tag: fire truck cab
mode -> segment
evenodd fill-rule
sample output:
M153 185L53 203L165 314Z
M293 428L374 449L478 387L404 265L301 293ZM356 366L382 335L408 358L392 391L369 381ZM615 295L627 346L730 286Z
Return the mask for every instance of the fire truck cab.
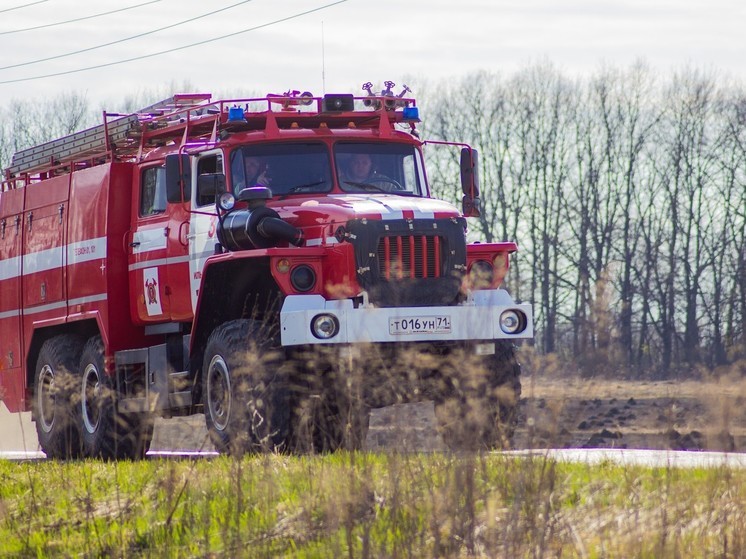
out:
M423 398L435 400L442 434L450 446L492 447L504 444L512 428L520 386L513 342L533 337L531 305L515 303L502 287L514 242L466 244L466 218L478 215L479 192L476 151L461 143L462 209L431 197L418 131L419 114L415 99L392 93L389 81L384 92L358 97L346 94L317 97L295 91L260 98L213 100L209 94L178 95L129 115L104 113L102 125L16 153L4 176L0 201L0 395L11 412L31 409L43 451L50 457L139 457L149 449L154 417L204 412L211 440L220 451L360 448L370 408Z

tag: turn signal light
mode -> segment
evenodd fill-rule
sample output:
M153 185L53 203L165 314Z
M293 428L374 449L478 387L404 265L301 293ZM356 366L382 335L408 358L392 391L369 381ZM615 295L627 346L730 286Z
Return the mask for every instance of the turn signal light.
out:
M279 260L278 260L276 264L276 268L278 272L284 274L290 271L290 262L287 258L283 258Z

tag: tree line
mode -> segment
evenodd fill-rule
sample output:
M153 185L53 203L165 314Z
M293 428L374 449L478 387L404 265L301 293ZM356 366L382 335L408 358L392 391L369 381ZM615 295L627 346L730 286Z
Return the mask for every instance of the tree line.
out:
M703 367L720 367L746 359L746 92L743 85L695 68L686 68L664 79L639 62L627 69L603 68L587 79L571 79L547 63L530 66L511 76L482 72L467 76L461 81L438 86L427 100L427 136L442 139L460 138L481 150L482 215L473 226L482 240L517 240L520 250L513 259L508 286L515 296L535 304L538 350L571 358L589 373L604 371L627 374L666 376ZM454 159L437 153L430 155L430 178L440 194L454 198L459 195L452 179Z
M692 67L662 77L640 63L624 69L605 66L588 78L570 78L549 63L528 66L510 76L481 71L457 81L437 83L424 92L422 135L424 139L465 141L479 149L482 190L482 217L470 220L470 237L484 241L516 240L521 250L513 257L507 287L517 299L533 302L536 318L536 349L572 360L589 373L600 372L665 376L691 369L729 365L746 359L746 90L741 83ZM66 93L41 104L19 99L0 109L0 166L7 167L14 151L100 123L101 115L82 94ZM430 181L437 195L457 202L461 199L454 153L427 148ZM171 95L172 87L167 94L141 92L124 100L120 111L132 110Z

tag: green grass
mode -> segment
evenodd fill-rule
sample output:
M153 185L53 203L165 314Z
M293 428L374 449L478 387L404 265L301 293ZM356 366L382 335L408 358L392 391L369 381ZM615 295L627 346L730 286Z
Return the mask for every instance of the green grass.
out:
M491 455L337 453L323 456L252 456L241 459L153 460L138 462L0 462L0 557L507 557L592 557L596 558L743 557L746 553L746 471L723 469L707 470L619 466L608 463L593 466L561 463L539 457L527 458Z

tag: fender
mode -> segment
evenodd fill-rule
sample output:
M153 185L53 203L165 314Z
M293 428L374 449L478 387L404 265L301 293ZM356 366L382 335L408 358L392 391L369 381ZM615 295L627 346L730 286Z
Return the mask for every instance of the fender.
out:
M247 316L263 319L270 313L276 312L278 317L287 288L288 283L271 264L279 259L301 260L320 272L321 266L317 264L329 253L324 247L282 247L223 253L210 257L205 263L191 331L190 352L193 362L199 355L213 329L223 322Z

